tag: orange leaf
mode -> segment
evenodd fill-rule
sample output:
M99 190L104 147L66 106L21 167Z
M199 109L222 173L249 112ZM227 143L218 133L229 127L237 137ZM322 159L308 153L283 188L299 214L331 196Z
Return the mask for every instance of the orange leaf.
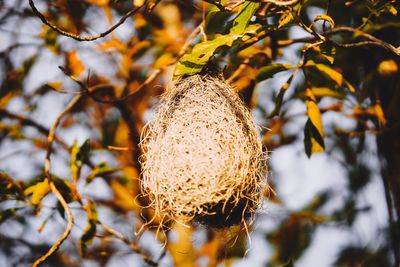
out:
M114 196L114 203L121 208L125 210L133 210L138 211L142 208L136 203L133 193L129 191L126 187L117 181L113 180L111 183L111 187L113 190L115 195Z
M104 6L108 4L109 2L109 0L86 0L86 2L87 2L94 5L100 6Z
M66 54L66 61L68 69L71 71L74 76L78 76L83 72L85 68L83 64L79 58L77 54L76 50L72 50Z
M383 111L381 105L377 103L378 104L375 104L372 108L376 116L381 124L384 125L386 123L386 119Z

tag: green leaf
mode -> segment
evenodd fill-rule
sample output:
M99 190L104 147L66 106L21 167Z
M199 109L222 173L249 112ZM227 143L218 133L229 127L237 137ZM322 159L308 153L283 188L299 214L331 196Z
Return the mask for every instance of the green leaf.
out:
M217 7L213 6L214 7L208 12L205 20L205 24L204 29L205 27L205 33L209 36L218 32L226 32L225 30L228 25L227 26L230 16L231 18L231 13L223 11L220 11Z
M266 66L261 68L258 72L256 78L258 82L265 80L270 78L277 73L280 72L294 68L295 66L284 64L271 64L273 65Z
M24 192L25 195L32 195L31 202L34 205L38 205L43 198L51 191L48 179L46 179L41 182L35 184L25 189Z
M71 149L71 158L70 163L71 175L73 180L76 181L79 179L80 175L81 169L85 161L87 161L89 155L90 149L90 140L88 139L81 145L83 146L78 147L78 145L77 140L75 140Z
M184 75L192 75L201 71L206 64L219 48L226 46L230 48L233 44L233 42L241 37L245 34L246 28L251 18L254 14L259 5L258 3L246 1L241 7L240 11L233 21L233 25L231 29L229 34L225 35L221 35L212 40L206 41L198 44L194 46L191 52L181 57L181 58L177 64L174 73L174 78L178 78Z
M89 198L87 199L86 212L87 210L88 223L84 231L84 232L79 241L79 251L82 256L86 255L87 253L87 247L92 241L95 236L97 228L97 219L98 217L96 205Z
M243 4L242 4L237 16L236 17L233 22L233 24L230 31L230 34L237 35L242 35L245 31L246 28L254 14L258 8L259 7L259 3L255 2L247 1Z
M107 163L105 162L101 162L103 163L98 164L87 177L86 180L86 184L90 183L94 178L108 174L118 171L118 169L113 168L109 167Z
M183 56L179 61L176 67L174 75L175 76L191 75L200 72L204 66L208 61L214 54L217 48L224 46L232 46L235 37L231 35L222 35L213 40L200 43L194 46L192 52Z

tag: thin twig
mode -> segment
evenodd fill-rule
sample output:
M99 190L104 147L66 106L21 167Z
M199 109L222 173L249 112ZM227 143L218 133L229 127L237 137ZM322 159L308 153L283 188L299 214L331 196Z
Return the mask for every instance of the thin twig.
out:
M300 1L298 0L250 0L251 2L268 3L275 4L273 5L280 6L287 6L295 4ZM228 4L228 6L227 7L223 7L225 11L226 10L231 11L245 2L245 0L240 0L236 2L231 3L233 4Z
M56 251L67 238L69 235L73 226L74 219L71 210L68 205L68 204L60 192L55 185L50 172L50 168L51 162L50 158L52 151L52 144L54 140L55 136L55 132L57 127L60 123L62 117L72 109L81 98L80 94L79 96L74 97L64 110L59 114L49 131L47 143L47 148L44 167L44 171L46 178L49 182L51 190L55 195L61 204L64 209L67 216L68 223L66 228L63 233L46 253L35 261L32 265L32 267L38 266L43 262Z
M94 94L94 90L78 79L71 74L63 67L59 66L59 67L64 73L67 76L73 81L79 85L82 90L81 94L79 95L86 94L94 100L101 103L109 104L113 104L125 101L129 98L134 95L143 88L155 80L165 67L162 67L153 71L151 74L145 81L132 91L122 97L115 99L110 100L106 100L99 98Z
M291 39L278 41L279 47L283 47L288 46L295 43L312 43L316 41L324 41L332 43L335 46L345 48L359 47L368 46L373 46L380 47L388 51L393 53L398 56L400 56L400 47L396 47L384 41L364 32L354 28L348 27L337 27L328 31L324 34L313 35L313 36L296 39ZM354 43L343 44L332 40L330 37L341 32L347 32L356 33L360 36L369 40L367 41L362 41ZM252 38L251 42L245 43L239 47L239 51L249 47L258 42L269 36L270 32L268 31L262 31L256 38Z
M129 149L129 147L121 147L108 145L107 148L107 149L117 151L128 151Z
M36 128L40 133L47 136L49 133L49 129L37 122L33 120L32 119L18 114L12 113L5 109L0 109L0 117L4 116L9 118L12 119L19 121L22 125L29 126ZM55 134L54 139L54 140L58 142L66 151L70 151L68 145L57 136Z
M349 27L338 27L333 29L328 33L333 34L340 32L348 32L355 33L359 36L361 36L369 40L370 41L364 41L356 43L345 44L341 44L336 42L334 42L334 44L340 47L349 48L349 47L370 46L376 46L381 47L397 55L398 56L400 56L400 47L397 47L397 48L390 44L369 34L357 29Z
M93 36L83 37L80 36L70 32L63 30L52 24L48 21L45 17L36 7L33 1L34 0L29 0L29 4L31 8L34 13L41 21L52 29L60 34L74 39L78 41L93 41L98 39L104 37L112 32L117 28L124 23L126 19L137 12L143 5L132 9L123 15L119 21L107 30L99 34Z
M133 251L141 256L146 263L152 266L158 266L158 262L156 262L151 259L141 251L140 247L135 244L134 244L125 236L116 230L115 230L104 224L98 221L98 222L106 232L121 240L122 241L132 249L132 251Z
M139 91L152 82L160 75L165 68L174 64L178 62L180 58L186 53L189 48L191 43L193 40L201 30L203 22L202 22L190 33L186 41L181 48L177 55L175 59L174 59L168 64L164 66L154 70L146 80L142 83L134 90L123 96L119 98L110 100L106 100L98 98L94 93L93 87L91 88L83 82L78 79L68 72L66 68L59 66L59 69L63 71L63 73L67 76L79 86L82 90L79 94L86 94L94 100L101 103L112 104L120 103L125 101L134 95ZM63 93L67 93L65 90ZM73 93L76 94L76 92Z
M287 6L295 4L300 1L298 0L258 0L260 1L253 0L256 2L267 3L271 3L277 6Z
M249 64L251 59L253 58L256 53L254 53L245 59L233 73L226 81L229 84L233 82L236 78L240 76L240 75L248 65Z

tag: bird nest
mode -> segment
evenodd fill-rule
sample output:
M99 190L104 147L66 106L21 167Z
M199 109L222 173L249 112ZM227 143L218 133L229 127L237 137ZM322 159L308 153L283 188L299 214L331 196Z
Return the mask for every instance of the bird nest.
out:
M242 222L256 211L262 200L263 192L266 187L266 164L260 138L251 113L231 87L218 75L206 74L204 75L195 75L180 79L162 96L158 110L153 120L148 123L142 134L141 146L143 153L141 158L142 168L142 193L150 199L152 206L162 222L173 220L185 223L192 221L215 227L224 227Z

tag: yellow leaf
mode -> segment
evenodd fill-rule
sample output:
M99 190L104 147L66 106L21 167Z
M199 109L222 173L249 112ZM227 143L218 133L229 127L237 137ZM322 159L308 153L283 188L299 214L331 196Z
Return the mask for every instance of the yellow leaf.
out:
M386 123L386 119L383 111L381 105L377 103L378 104L375 104L372 108L376 116L381 124L384 125Z
M291 10L288 10L288 11L282 14L278 22L278 29L283 28L281 27L285 26L294 20L294 18L292 14Z
M107 5L109 2L109 0L86 0L86 2L87 2L94 5L101 6Z
M155 10L163 22L164 26L164 37L163 35L164 40L168 40L175 41L175 42L181 38L182 31L183 27L181 23L181 16L180 11L177 5L171 3L170 5L168 2L166 4L158 6L160 7L156 9Z
M53 82L49 82L48 81L47 86L56 91L62 91L63 89L63 83L60 81L51 81Z
M344 81L350 92L354 93L357 91L355 89L348 81L344 80Z
M156 60L154 65L154 69L157 69L164 66L172 63L174 59L174 58L171 53L166 53L161 56Z
M137 211L141 210L141 207L136 203L135 198L132 192L131 192L123 185L117 181L113 180L111 183L111 187L114 192L114 202L120 207L125 210L133 210Z
M87 250L87 245L91 244L96 233L98 215L97 214L97 209L95 203L93 203L88 197L87 199L87 203L86 208L88 220L88 224L85 228L84 232L79 241L80 254L84 256L86 254Z
M325 21L329 23L331 28L334 28L335 24L333 20L330 16L326 15L318 15L314 20L314 22L321 20Z
M186 267L193 267L193 263L196 259L196 254L191 241L192 229L189 227L178 223L174 223L173 230L177 236L176 242L168 242L168 250L172 257L173 262L173 266Z
M110 6L106 5L102 7L104 8L103 9L106 17L109 24L112 24L113 20L111 19L113 18L112 14L112 10Z
M45 180L29 187L26 189L25 189L24 193L25 195L29 195L32 194L31 203L34 205L38 205L42 199L46 196L49 191L50 193L50 187L49 183L47 179L45 179Z
M76 50L72 50L66 54L66 61L68 69L72 72L73 75L78 76L83 72L85 68L83 64L79 58L77 54Z
M126 45L119 40L115 38L114 38L109 41L99 44L96 48L97 50L102 51L112 50L114 49L119 52L125 52L126 50Z
M340 86L343 84L343 79L344 81L342 74L340 73L328 66L323 64L317 64L311 60L306 63L306 66L314 67L318 69L319 71L323 73L331 79L336 82L336 84Z
M144 27L148 25L146 18L140 13L136 13L138 14L135 14L134 18L135 24L135 28L139 29Z
M242 64L239 68L242 68L241 73L242 74L237 76L232 83L236 91L241 92L241 91L249 89L253 84L253 87L255 83L255 79L257 72L257 70L256 70L249 65Z
M380 63L378 66L378 73L384 76L386 76L394 74L398 72L398 67L397 62L391 59L389 60L385 60L381 62Z
M133 4L135 7L139 7L143 6L143 5L145 2L145 0L133 0Z
M314 87L311 89L314 96L319 97L330 97L337 98L341 99L344 98L344 94L339 91L330 89L331 88L325 87Z
M19 94L16 92L18 91L14 90L12 91L11 91L6 94L0 98L0 108L5 108L11 99L12 99Z
M322 124L321 115L320 111L316 102L316 99L311 89L306 89L306 98L307 114L311 125L306 125L306 130L308 131L308 135L305 136L306 150L307 155L311 156L310 155L317 152L324 152L324 145L323 141L324 133Z
M315 96L314 95L312 91L313 90L307 89L306 91L307 101L306 99L307 110L307 114L310 119L312 123L317 129L321 136L322 138L324 134L323 132L321 116L320 111L317 105Z

